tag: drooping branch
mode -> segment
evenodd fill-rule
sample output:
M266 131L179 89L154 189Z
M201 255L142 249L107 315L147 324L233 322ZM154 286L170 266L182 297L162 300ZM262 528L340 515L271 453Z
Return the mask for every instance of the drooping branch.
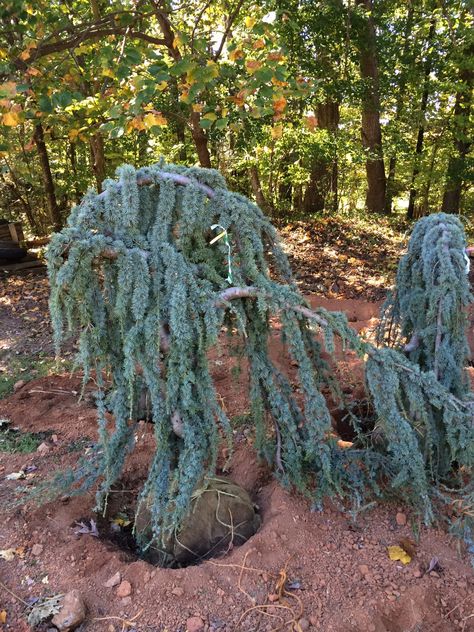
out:
M207 196L211 199L215 197L215 192L211 187L180 174L165 172L167 171L159 171L155 174L160 178L168 179L172 180L178 184L184 186L192 184L201 190L205 192ZM153 185L157 183L155 178L147 176L139 176L137 179L137 185L142 186ZM103 191L99 196L99 198L103 198L107 196L107 191Z

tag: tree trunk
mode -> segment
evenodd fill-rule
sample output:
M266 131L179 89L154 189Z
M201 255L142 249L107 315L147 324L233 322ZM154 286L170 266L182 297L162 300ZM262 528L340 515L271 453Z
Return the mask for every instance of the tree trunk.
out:
M257 205L265 212L268 212L269 207L266 199L263 193L260 180L258 169L256 165L251 165L249 169L250 178L252 191L255 197Z
M206 133L200 126L200 116L199 112L192 112L190 117L191 123L191 128L192 136L196 149L199 161L201 167L211 168L211 160L208 145L208 139Z
M314 159L311 168L310 180L303 199L303 210L305 214L309 214L324 211L329 206L333 210L337 209L337 199L338 193L337 189L338 173L337 155L332 158L320 157ZM340 117L339 112L339 103L332 101L328 101L317 106L317 115L318 127L327 131L334 135L337 131Z
M409 200L406 217L410 220L414 218L415 214L415 203L417 194L416 183L416 179L420 171L420 162L423 149L425 122L425 117L429 93L429 87L428 83L431 70L431 56L429 50L434 35L435 27L435 20L432 20L430 26L427 42L427 56L425 61L423 86L424 84L420 109L421 121L418 131L415 152L415 162L412 174L410 187Z
M106 176L106 169L105 152L103 135L99 132L95 132L89 141L92 162L92 166L94 173L98 192L101 192L102 188L102 184Z
M410 43L410 38L413 26L414 6L410 0L407 14L407 18L405 26L403 49L401 57L401 65L402 69L398 87L393 123L397 124L404 108L405 89L408 78L408 73L406 67L409 61ZM397 156L395 152L390 158L386 187L386 206L385 210L388 215L392 212L392 207L395 190L395 180L397 160Z
M184 123L179 119L176 124L176 134L177 140L180 145L179 156L180 161L186 163L187 159L185 129Z
M367 183L366 206L369 212L376 213L386 213L387 209L385 204L386 186L386 179L383 160L382 137L380 121L380 103L378 66L376 52L376 36L375 27L372 15L373 7L373 0L356 0L356 4L365 8L367 12L364 21L361 36L359 40L360 64L361 77L366 82L366 87L362 101L362 119L361 123L362 144L367 153L366 166Z
M45 191L49 215L53 228L58 232L62 227L62 221L60 211L57 202L47 149L44 139L44 131L41 123L35 124L34 139L37 149L41 167L42 178Z
M471 144L469 132L469 119L471 106L474 71L469 67L463 67L460 72L460 82L456 96L454 111L455 148L458 155L451 155L448 164L446 182L442 205L442 212L459 214L462 188L467 169L467 158ZM474 52L474 46L470 46L465 57L466 62L471 59Z

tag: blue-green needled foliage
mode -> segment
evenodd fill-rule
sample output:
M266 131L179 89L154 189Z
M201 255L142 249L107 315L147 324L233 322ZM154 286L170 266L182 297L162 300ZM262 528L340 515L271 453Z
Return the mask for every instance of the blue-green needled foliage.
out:
M435 407L446 427L448 470L455 461L467 469L472 462L472 406L463 394L452 395L442 382L393 349L378 349L357 337L343 314L310 310L292 280L291 270L273 227L261 210L246 198L230 191L217 171L161 164L141 169L125 166L118 169L117 180L106 180L103 194L89 193L73 211L65 229L53 237L47 256L51 286L50 308L58 347L68 332L79 335L79 358L86 381L93 376L98 386L98 441L94 454L60 482L80 491L97 484L97 503L102 506L112 485L120 477L127 455L134 449L136 424L132 415L141 383L148 389L154 424L155 450L139 500L151 506L154 538L167 539L179 526L188 511L191 496L204 477L215 472L220 441L232 439L231 427L212 380L207 352L222 339L223 329L237 338L249 364L249 397L258 453L270 463L281 481L311 496L317 504L327 495L350 495L357 505L369 494L393 490L403 493L430 520L432 485L438 483L433 456L439 436L432 433L431 416ZM362 357L369 358L366 377L384 440L373 445L366 436L351 449L339 448L322 389L334 387L334 378L312 328L316 327L328 351L333 351L335 335ZM298 369L299 391L297 395L288 376L273 363L268 350L272 316L280 318L282 339ZM107 422L106 408L111 407L114 423ZM106 402L105 387L112 393Z

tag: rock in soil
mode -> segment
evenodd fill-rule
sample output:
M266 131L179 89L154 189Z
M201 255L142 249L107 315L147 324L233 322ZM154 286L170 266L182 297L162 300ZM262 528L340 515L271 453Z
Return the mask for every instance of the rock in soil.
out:
M125 580L121 582L116 591L117 596L123 598L127 597L131 595L132 589L131 583Z
M68 632L73 630L79 626L84 620L86 616L86 607L80 591L74 589L66 594L63 599L60 612L55 615L52 620L53 625L61 632Z
M195 616L188 619L187 618L186 627L186 632L202 632L204 629L204 621L199 617Z
M117 572L105 582L104 582L103 586L107 588L112 588L120 584L121 580L121 576L120 572Z
M43 545L39 544L34 544L31 551L34 556L38 556L42 553L44 548Z

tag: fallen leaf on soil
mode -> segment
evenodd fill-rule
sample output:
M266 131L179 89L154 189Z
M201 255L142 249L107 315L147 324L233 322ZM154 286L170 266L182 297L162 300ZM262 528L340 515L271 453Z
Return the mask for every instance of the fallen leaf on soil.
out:
M22 470L18 471L20 472L14 472L6 476L6 480L18 480L26 478L26 475L24 471Z
M116 517L111 520L112 524L122 527L125 527L131 524L131 520L127 517L120 514L119 513Z
M15 549L11 548L10 549L0 550L0 558L4 559L6 561L11 561L14 559L15 555Z
M3 611L0 611L0 624L2 624L6 623L7 616L7 612L5 610L1 610Z
M28 624L33 628L43 621L55 614L59 613L60 609L60 602L63 595L56 595L39 601L32 609L28 617Z
M90 527L84 521L76 522L76 524L80 529L75 529L74 533L77 535L82 534L86 534L91 535L95 537L99 537L99 534L96 523L93 519L90 519Z
M410 556L402 547L394 545L395 546L389 546L388 549L389 558L392 560L400 560L404 565L408 564L411 560Z

